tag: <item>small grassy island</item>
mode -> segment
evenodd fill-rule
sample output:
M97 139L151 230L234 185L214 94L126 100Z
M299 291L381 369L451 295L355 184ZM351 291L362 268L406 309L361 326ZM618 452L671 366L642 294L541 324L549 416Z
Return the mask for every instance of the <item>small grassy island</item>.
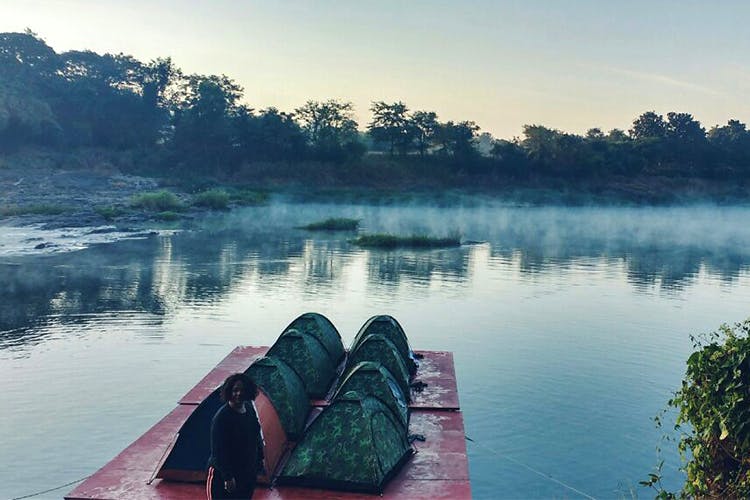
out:
M308 224L299 228L312 231L355 231L359 228L360 220L358 219L344 218L329 218L324 220Z
M354 244L362 247L371 248L382 248L386 249L401 248L440 248L457 247L461 245L460 236L452 236L441 238L432 237L424 235L418 235L402 236L390 234L378 233L379 234L362 235L351 242Z

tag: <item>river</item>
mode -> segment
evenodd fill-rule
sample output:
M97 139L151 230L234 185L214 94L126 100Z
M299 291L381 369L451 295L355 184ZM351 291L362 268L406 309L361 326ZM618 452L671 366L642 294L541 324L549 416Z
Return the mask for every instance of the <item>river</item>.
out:
M576 490L599 499L652 495L638 485L659 461L655 447L662 445L665 485L676 490L683 478L674 444L662 443L652 420L680 384L694 335L750 316L750 208L706 206L672 207L519 207L480 202L448 207L278 203L211 215L170 232L110 242L80 242L68 251L36 252L14 244L0 249L0 385L5 403L0 414L0 498L17 497L68 483L93 473L175 406L176 401L236 345L269 345L292 319L308 310L322 313L334 322L347 346L367 317L390 313L401 322L414 348L453 351L466 430L472 488L476 498L578 498ZM361 231L445 235L457 232L469 243L455 249L382 251L360 249L351 244L352 233L311 233L294 227L331 216L360 218ZM0 226L0 236L23 234L37 230ZM41 496L62 497L72 485Z

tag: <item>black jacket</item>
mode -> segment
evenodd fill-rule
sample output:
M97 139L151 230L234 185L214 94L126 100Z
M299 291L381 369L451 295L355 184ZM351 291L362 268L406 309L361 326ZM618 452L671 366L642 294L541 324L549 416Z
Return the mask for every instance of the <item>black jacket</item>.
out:
M212 420L210 436L211 446L211 453L208 464L218 471L222 478L226 480L233 477L238 480L242 479L254 482L255 477L262 459L262 442L260 434L260 425L252 404L245 403L246 411L242 414L232 409L228 404L224 404L217 412Z

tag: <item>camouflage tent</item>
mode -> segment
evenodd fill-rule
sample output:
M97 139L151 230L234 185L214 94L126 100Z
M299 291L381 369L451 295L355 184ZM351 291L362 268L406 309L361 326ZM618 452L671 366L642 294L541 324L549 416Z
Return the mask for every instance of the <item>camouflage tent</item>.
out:
M158 478L176 481L191 482L201 482L206 480L206 467L210 452L210 429L212 419L223 403L220 398L220 388L215 390L196 407L180 428L174 440L168 447L164 457L157 467L151 479ZM274 406L261 388L255 400L254 404L262 431L263 458L265 471L259 474L258 483L270 484L271 476L276 470L282 454L288 448L288 441Z
M405 429L408 429L409 415L409 410L406 398L393 376L381 363L366 361L358 364L352 368L342 377L333 399L350 391L356 391L368 396L375 396L388 406L399 419Z
M178 433L177 438L163 463L162 463L154 477L179 481L196 482L205 481L206 467L210 452L210 429L211 421L219 408L224 404L220 397L220 389L216 389L205 399L200 403L183 424Z
M338 366L345 354L345 351L339 333L330 320L321 314L315 313L306 313L301 315L289 324L284 331L292 329L312 335L319 340L327 352L334 365Z
M377 398L350 391L336 398L310 425L303 438L292 452L278 479L279 484L288 484L312 487L382 493L386 482L397 473L400 467L412 454L405 430L391 410Z
M347 360L347 370L355 366L359 363L365 361L371 361L378 362L388 370L397 382L403 393L407 401L411 401L410 387L409 386L410 376L396 346L387 338L379 334L372 334L364 337L361 342L357 345L356 350L351 351Z
M267 357L279 359L285 362L299 377L309 398L320 399L325 397L336 375L336 367L329 357L323 345L315 336L292 329L283 333L267 353Z
M389 339L396 347L410 375L413 375L416 371L417 366L415 361L413 352L410 348L404 331L396 319L388 315L380 315L372 317L366 321L357 334L351 346L350 351L355 351L360 343L368 336L372 334L379 334Z
M304 386L298 375L283 361L277 358L265 357L255 361L245 372L266 394L271 401L278 414L282 426L288 438L295 441L301 437L310 408L309 400L305 392Z

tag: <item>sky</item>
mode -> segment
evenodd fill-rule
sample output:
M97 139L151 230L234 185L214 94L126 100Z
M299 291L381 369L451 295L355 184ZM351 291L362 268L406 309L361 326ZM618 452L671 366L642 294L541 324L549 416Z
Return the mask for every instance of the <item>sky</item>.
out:
M244 102L257 109L273 106L288 112L310 100L338 99L353 102L361 129L369 122L371 101L403 102L412 110L436 111L440 120L471 120L495 137L509 139L522 134L523 124L536 124L580 134L592 127L628 129L635 118L647 110L689 112L707 128L734 118L750 122L750 29L750 1L744 0L462 0L370 0L203 0L0 0L0 32L33 29L56 51L81 50L129 54L143 61L169 56L186 73L225 74L244 87Z

